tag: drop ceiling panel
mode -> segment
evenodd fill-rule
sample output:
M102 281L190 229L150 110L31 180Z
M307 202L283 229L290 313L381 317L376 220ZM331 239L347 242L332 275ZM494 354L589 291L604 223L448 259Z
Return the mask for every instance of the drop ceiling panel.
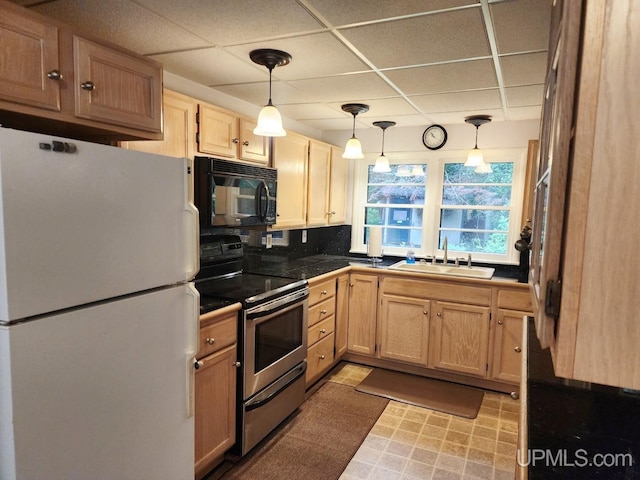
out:
M42 2L36 5L32 10L57 19L66 23L78 26L79 31L102 38L141 54L148 54L153 52L186 49L208 46L208 42L180 26L167 19L152 12L129 0L89 1L59 0L51 2Z
M489 90L470 92L463 92L429 95L411 96L410 99L427 114L451 111L455 112L470 109L480 110L491 109L497 109L502 107L500 94L497 88Z
M379 68L386 68L410 65L418 65L469 58L483 57L491 54L480 8L470 8L463 10L429 15L339 30L340 33Z
M238 57L245 58L249 61L249 52L254 49L263 48L272 48L285 51L292 56L292 61L287 66L277 67L273 70L273 77L288 80L315 77L367 70L369 68L360 59L334 37L330 32L321 33L265 42L246 44L228 48L228 50ZM262 67L267 72L266 67Z
M375 117L391 115L413 115L417 113L416 109L406 100L401 97L395 97L391 98L387 98L371 100L366 102L370 107L368 111L357 116L357 120L365 121L366 118L369 124L370 122L368 119ZM330 104L340 108L340 103Z
M497 46L499 54L544 50L548 49L548 32L551 19L551 5L553 0L521 0L517 1L496 3L490 6L491 14L494 25Z
M508 107L517 107L530 106L534 105L538 106L542 103L544 88L544 84L535 85L520 87L510 87L505 89Z
M546 75L547 52L537 53L499 57L505 86L513 86L539 84L544 84Z
M271 0L260 2L253 0L190 0L186 1L166 0L136 0L151 10L183 26L199 36L216 45L230 45L302 32L316 30L322 27L296 0Z
M322 78L299 80L288 82L291 86L301 92L304 92L305 101L316 102L350 102L367 103L362 100L396 96L399 94L378 76L374 73L366 73L361 74L345 75Z
M370 21L382 18L389 18L462 6L477 4L476 0L406 0L402 1L376 0L363 1L327 0L307 0L305 3L318 12L334 26Z
M448 92L462 90L489 88L498 86L494 65L491 59L479 60L453 63L385 71L384 74L398 87L405 93L409 95L415 94Z

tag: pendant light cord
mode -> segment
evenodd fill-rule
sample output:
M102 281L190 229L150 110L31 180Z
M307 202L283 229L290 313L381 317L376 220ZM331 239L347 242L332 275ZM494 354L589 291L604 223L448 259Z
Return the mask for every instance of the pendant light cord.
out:
M474 149L478 149L477 143L478 133L479 125L476 125L476 132L475 145Z

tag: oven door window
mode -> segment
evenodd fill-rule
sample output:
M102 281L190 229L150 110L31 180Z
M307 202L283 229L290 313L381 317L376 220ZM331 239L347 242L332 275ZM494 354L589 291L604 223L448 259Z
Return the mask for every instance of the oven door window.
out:
M303 313L303 306L301 305L293 309L287 311L257 325L255 329L255 356L254 371L255 375L302 346L303 342L303 326L301 320Z

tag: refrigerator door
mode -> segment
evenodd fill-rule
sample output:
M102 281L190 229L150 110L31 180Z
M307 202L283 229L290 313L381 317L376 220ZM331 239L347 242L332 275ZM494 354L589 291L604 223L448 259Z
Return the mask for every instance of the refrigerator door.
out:
M192 179L192 160L155 155L91 143L8 129L0 127L0 323L7 322L192 279L199 269L198 248L198 213L189 196Z
M115 480L194 480L194 422L191 413L191 393L187 387L193 384L193 363L197 345L198 293L190 283L176 286L13 325L0 326L0 480L19 480Z

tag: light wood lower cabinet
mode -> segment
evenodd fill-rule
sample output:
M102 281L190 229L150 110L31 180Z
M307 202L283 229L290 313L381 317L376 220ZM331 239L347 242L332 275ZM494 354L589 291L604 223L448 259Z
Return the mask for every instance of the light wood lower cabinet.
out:
M200 317L200 347L197 356L197 367L195 375L195 474L196 480L200 480L210 471L222 461L224 453L235 443L235 421L237 362L237 312L235 310L219 316L215 311Z
M494 350L492 377L497 380L503 381L516 384L520 382L521 378L521 372L522 356L526 354L522 341L522 335L524 324L523 318L529 313L506 310L498 310L494 340Z
M376 352L376 323L377 311L378 279L378 275L360 274L351 273L349 283L349 314L348 337L348 344L347 348L348 352L373 356Z
M410 297L382 294L380 316L378 327L379 332L380 358L395 360L426 366L429 341L429 317L432 303L428 300L420 299Z
M488 355L490 308L486 307L436 301L433 305L434 314L431 318L430 368L440 369L483 377L488 373Z
M336 305L335 345L336 351L336 358L340 358L347 352L348 338L349 302L349 274L341 274L337 280Z

